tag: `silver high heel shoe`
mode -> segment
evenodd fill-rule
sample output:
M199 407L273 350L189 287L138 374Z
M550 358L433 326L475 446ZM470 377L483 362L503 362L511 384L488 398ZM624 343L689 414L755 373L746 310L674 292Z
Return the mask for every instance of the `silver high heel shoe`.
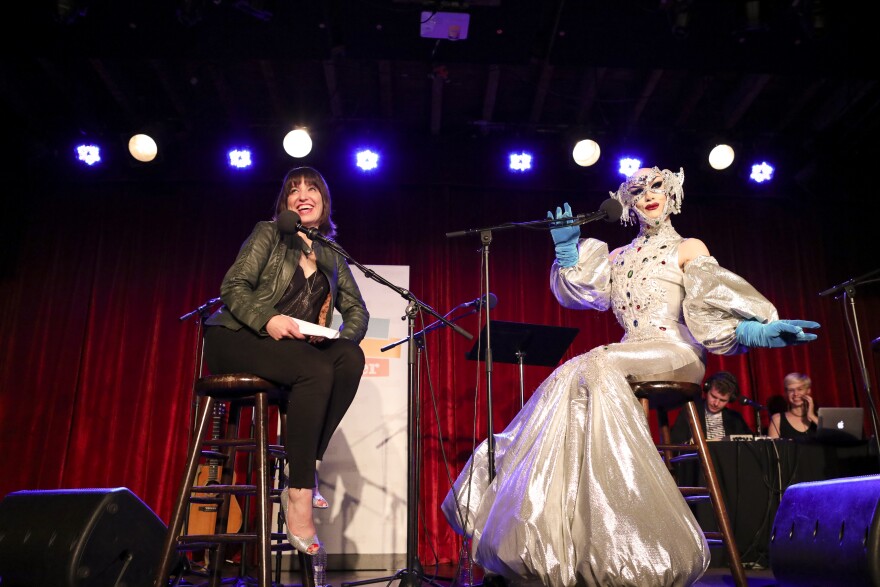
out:
M293 534L287 522L287 516L289 504L288 488L285 486L282 490L280 497L281 505L285 520L285 528L288 541L296 550L310 556L315 556L320 550L322 545L316 533L311 538L303 538Z
M315 484L313 489L312 504L313 508L321 509L325 509L329 508L329 502L321 494L319 490L319 483L318 474L316 470L315 475Z

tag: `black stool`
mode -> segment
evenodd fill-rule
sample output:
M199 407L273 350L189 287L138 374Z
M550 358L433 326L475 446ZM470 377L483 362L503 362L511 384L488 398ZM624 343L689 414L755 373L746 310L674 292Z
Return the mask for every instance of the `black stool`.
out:
M656 445L668 467L680 460L698 458L706 481L706 487L679 487L688 503L710 498L720 532L703 532L710 546L724 545L733 579L737 587L747 587L748 583L743 569L714 465L707 444L695 404L702 396L701 386L695 383L668 381L646 381L642 382L631 382L631 387L648 415L651 409L655 410L658 419L660 442ZM668 419L668 410L684 406L695 444L675 444L671 443Z
M257 545L257 579L259 587L270 587L271 553L292 549L282 532L272 534L270 524L272 502L278 501L281 489L273 486L274 475L269 465L269 457L282 461L286 458L283 445L268 444L269 405L279 407L283 438L287 420L281 407L286 401L287 389L254 375L240 373L200 377L195 386L196 393L200 398L195 431L188 455L186 468L163 545L162 556L155 583L156 587L166 587L172 575L179 577L184 571L179 565L180 552L210 548L212 552L210 563L210 586L215 587L221 584L221 570L226 544ZM241 495L246 500L256 497L256 532L231 533L226 530L231 500L234 495ZM183 534L184 518L189 506L195 503L215 504L218 508L214 534ZM199 463L203 457L223 463L220 483L216 485L194 486ZM212 439L208 437L209 423L214 413L215 402L228 402L229 410L225 437ZM254 474L243 483L232 482L238 452L250 453L255 459ZM315 587L311 557L299 552L303 587ZM242 408L253 407L253 436L241 437L239 427ZM246 551L243 547L242 564L246 561ZM275 580L280 582L280 567Z

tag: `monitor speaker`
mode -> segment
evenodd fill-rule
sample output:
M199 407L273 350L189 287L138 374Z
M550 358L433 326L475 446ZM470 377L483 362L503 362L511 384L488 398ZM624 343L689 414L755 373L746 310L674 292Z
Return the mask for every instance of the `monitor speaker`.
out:
M880 586L880 483L880 475L873 475L794 484L786 489L775 517L769 548L770 562L774 577L780 586L806 586L841 587Z
M10 492L0 503L0 584L4 587L152 587L167 527L156 514L127 488L30 491Z

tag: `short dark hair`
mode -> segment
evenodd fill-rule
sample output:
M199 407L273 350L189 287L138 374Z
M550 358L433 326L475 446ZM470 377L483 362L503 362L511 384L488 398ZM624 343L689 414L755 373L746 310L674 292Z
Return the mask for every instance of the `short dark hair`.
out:
M291 169L285 176L274 207L273 219L277 220L280 213L288 209L287 204L287 197L293 187L304 181L308 185L317 187L322 196L323 210L318 229L321 234L332 239L336 234L336 226L331 217L331 200L329 188L323 176L314 168L304 166Z
M729 395L731 400L735 400L739 394L739 388L737 379L732 373L725 371L720 371L707 378L704 384L704 391L709 392L713 386L723 395Z

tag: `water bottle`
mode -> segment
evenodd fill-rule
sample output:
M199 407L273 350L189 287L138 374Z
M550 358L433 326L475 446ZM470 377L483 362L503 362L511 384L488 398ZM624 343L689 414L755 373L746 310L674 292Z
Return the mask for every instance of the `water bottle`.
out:
M473 584L473 564L470 555L471 539L466 537L462 539L459 554L459 562L458 573L454 581L454 587L471 587Z
M323 544L322 543L317 553L312 557L313 561L314 580L316 587L321 587L327 584L326 577L327 554Z

